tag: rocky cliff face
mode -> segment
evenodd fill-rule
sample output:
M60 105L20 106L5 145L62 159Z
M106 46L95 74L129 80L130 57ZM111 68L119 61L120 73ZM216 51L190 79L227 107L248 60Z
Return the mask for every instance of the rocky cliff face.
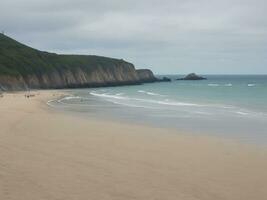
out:
M0 90L14 90L37 89L51 89L66 88L91 87L110 86L136 84L148 82L153 82L157 80L150 70L136 70L134 65L121 59L117 59L98 56L74 55L61 55L40 51L27 46L16 41L0 33Z
M98 66L88 71L84 69L80 68L76 68L71 70L53 70L49 72L38 74L22 75L14 76L4 75L0 75L0 88L3 90L15 90L36 89L49 89L72 88L97 87L104 86L111 86L124 85L139 84L149 82L154 82L157 80L153 74L150 70L136 70L132 64L125 63L125 64L116 65L108 67Z
M140 69L135 71L137 71L138 78L139 76L140 81L145 83L148 82L155 82L159 80L154 76L154 75L152 71L148 69Z

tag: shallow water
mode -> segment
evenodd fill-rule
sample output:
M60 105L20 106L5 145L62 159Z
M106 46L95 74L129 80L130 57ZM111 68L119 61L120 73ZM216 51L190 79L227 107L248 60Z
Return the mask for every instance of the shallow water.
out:
M103 118L111 118L115 120L139 123L150 124L155 126L164 127L176 128L183 131L189 131L194 134L206 134L236 139L251 143L262 143L267 144L267 76L263 75L230 76L228 75L208 75L208 80L196 81L175 81L171 82L146 84L142 85L104 88L75 90L71 90L72 96L61 99L50 103L59 108L91 116ZM173 79L179 76L171 76Z

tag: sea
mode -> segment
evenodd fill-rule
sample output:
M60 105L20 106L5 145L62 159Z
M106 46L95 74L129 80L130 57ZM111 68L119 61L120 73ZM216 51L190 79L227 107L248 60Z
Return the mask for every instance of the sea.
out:
M182 77L181 75L166 75L172 79L172 82L161 82L139 85L112 87L69 90L70 95L57 100L49 101L48 104L56 108L75 114L82 114L90 120L90 117L117 121L121 123L129 123L149 125L162 128L173 129L179 130L178 133L187 133L199 135L208 135L236 140L247 143L267 145L267 75L203 75L208 80L192 81L175 80Z

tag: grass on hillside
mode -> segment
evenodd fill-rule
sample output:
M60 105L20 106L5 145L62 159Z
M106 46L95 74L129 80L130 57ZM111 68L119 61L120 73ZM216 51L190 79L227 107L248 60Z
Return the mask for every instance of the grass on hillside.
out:
M13 76L22 75L37 74L35 75L51 72L49 71L57 70L59 71L67 69L72 70L78 67L82 68L84 70L89 71L95 68L100 66L104 68L111 68L118 65L125 64L126 62L122 60L92 55L88 56L82 55L61 55L40 51L27 46L20 43L0 33L0 75L9 75Z

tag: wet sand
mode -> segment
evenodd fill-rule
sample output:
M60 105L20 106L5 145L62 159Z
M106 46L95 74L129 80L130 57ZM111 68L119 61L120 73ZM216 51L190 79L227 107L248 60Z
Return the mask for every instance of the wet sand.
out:
M169 130L130 124L121 124L116 122L85 118L61 112L49 107L46 103L49 99L56 98L62 95L62 91L39 91L34 97L25 98L24 93L5 94L0 100L0 199L7 200L89 200L118 200L139 199L148 200L152 199L165 200L238 200L267 199L267 157L266 148L249 146L222 139L205 136L194 136Z

